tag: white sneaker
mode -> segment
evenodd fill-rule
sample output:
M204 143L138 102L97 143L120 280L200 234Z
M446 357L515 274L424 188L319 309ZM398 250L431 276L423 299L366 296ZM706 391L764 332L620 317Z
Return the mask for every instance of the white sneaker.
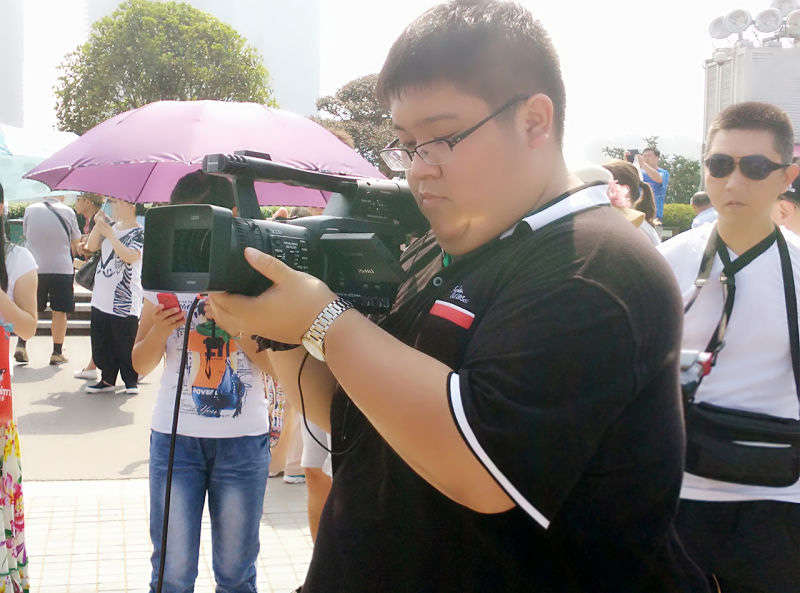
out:
M74 377L80 379L91 380L96 381L98 378L98 373L97 369L84 369L79 371L75 371L73 374Z
M283 481L288 484L302 484L306 482L305 475L284 475Z
M126 387L125 389L125 393L131 395L135 395L139 393L139 390L137 386L133 386L131 387Z

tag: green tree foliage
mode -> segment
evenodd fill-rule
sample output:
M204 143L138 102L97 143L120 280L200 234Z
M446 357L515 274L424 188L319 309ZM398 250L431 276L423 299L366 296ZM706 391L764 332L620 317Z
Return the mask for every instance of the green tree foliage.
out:
M675 234L685 231L691 228L692 222L696 214L690 204L674 203L671 204L665 204L662 225L665 229L673 229Z
M380 167L382 164L377 152L388 144L394 137L389 110L377 101L375 90L378 74L370 74L353 80L344 85L333 95L319 98L316 105L319 110L331 117L315 120L327 126L331 120L352 137L356 149L363 157L374 165Z
M95 22L88 41L66 56L59 68L61 74L56 88L58 121L60 129L81 134L90 128L114 115L159 100L189 100L212 99L232 101L250 101L276 106L269 87L269 76L258 53L234 29L215 18L184 3L143 0L127 0L112 15Z
M6 217L9 219L23 219L25 209L29 206L31 202L10 202L6 204Z
M700 161L676 154L661 154L660 167L669 171L670 176L666 199L666 203L689 204L691 197L699 189L701 178ZM600 150L609 158L624 159L625 148L605 146ZM644 146L650 148L658 148L658 136L643 138Z

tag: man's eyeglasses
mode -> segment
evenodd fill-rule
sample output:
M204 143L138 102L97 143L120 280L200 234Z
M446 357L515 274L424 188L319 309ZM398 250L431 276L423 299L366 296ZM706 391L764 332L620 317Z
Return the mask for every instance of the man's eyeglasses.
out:
M382 159L391 170L401 172L411 170L414 154L418 155L425 163L435 166L446 164L452 157L454 147L486 123L519 101L527 99L528 95L521 94L516 96L485 118L467 130L452 136L433 140L420 144L414 150L398 146L399 142L397 138L379 153Z
M779 169L784 169L790 165L776 163L762 155L749 155L736 159L730 155L720 154L713 154L704 161L710 175L715 178L723 178L732 174L738 164L740 170L745 177L754 180L764 180L773 172Z

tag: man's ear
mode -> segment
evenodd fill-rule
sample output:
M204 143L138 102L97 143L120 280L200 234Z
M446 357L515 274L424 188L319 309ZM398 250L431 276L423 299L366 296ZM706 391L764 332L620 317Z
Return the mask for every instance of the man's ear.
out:
M522 111L525 123L525 130L529 148L537 148L542 146L552 137L554 130L554 107L551 99L547 95L539 93L530 97L525 101Z
M800 167L797 163L793 163L786 168L785 173L786 188L792 185L793 182L800 172Z
M778 199L778 200L773 207L773 219L777 224L782 225L791 217L793 206L782 199Z

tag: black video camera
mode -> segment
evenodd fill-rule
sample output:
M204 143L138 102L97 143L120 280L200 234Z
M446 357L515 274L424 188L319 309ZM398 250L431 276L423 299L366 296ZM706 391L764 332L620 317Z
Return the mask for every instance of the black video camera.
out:
M204 172L231 177L241 218L234 217L230 210L210 205L181 205L150 209L146 215L142 283L146 290L201 293L225 291L254 296L267 289L272 283L252 268L244 258L244 248L251 247L272 255L292 267L320 278L334 291L366 314L389 311L405 274L398 262L402 245L407 243L409 235L421 235L429 228L405 182L354 177L310 171L273 163L267 155L241 151L233 155L207 155L202 163ZM254 181L278 182L332 192L323 214L282 222L263 220L256 199Z
M639 150L634 148L635 149L628 149L626 152L626 159L629 163L633 163L635 159L635 156L639 154Z

